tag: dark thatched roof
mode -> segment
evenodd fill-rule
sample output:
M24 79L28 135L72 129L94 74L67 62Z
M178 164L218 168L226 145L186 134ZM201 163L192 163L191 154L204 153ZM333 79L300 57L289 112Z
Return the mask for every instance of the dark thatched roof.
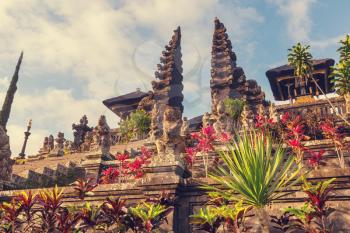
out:
M139 90L123 95L104 100L103 104L116 114L123 119L124 119L132 112L136 110L140 101L144 98L150 95L150 93L146 93Z
M269 81L275 100L284 100L288 99L288 95L286 89L282 89L282 96L278 89L278 79L289 76L292 77L294 76L294 68L288 65L283 65L266 71L266 75ZM314 77L320 80L320 85L325 93L330 93L332 89L332 85L328 76L330 72L330 67L334 65L335 61L329 58L324 59L317 59L313 60L313 70ZM318 72L322 70L326 70L326 75L323 75Z

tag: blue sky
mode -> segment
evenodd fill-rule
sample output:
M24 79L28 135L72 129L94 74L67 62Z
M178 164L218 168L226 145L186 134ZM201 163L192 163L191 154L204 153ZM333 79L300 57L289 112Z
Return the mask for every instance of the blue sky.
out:
M71 123L78 121L83 114L87 114L91 125L95 125L100 114L105 114L111 127L116 127L119 119L101 104L102 100L132 91L139 87L144 90L149 90L151 81L163 47L168 43L174 29L180 24L182 30L182 47L185 91L185 116L192 117L200 114L210 109L210 56L214 17L217 16L225 25L238 58L237 64L245 69L247 79L256 79L266 93L267 99L272 100L272 94L265 75L267 69L284 64L286 60L287 49L297 42L310 44L315 58L329 57L338 60L336 50L338 41L349 33L350 16L347 11L350 7L350 1L344 0L222 0L120 0L79 0L75 1L65 0L42 1L38 0L0 1L0 98L4 96L16 62L21 50L25 50L19 85L8 126L13 154L17 155L23 141L23 133L28 119L33 118L33 128L28 147L28 154L35 154L41 145L44 136L62 131L68 139L72 139Z

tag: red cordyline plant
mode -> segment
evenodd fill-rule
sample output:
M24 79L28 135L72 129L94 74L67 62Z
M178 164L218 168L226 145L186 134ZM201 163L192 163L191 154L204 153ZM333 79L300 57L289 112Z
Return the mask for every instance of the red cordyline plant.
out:
M335 125L328 121L326 121L321 124L321 128L325 137L330 139L333 141L338 158L340 167L343 168L345 168L345 160L343 155L342 150L344 147L344 143L343 141L344 139L342 134L338 132L338 127L334 126Z
M93 193L92 191L96 188L98 184L96 183L95 182L93 178L90 178L86 180L78 178L73 184L72 184L76 193L81 200L84 200L86 196L90 196L94 194Z
M20 203L19 203L14 199L12 199L10 203L4 203L0 205L0 212L2 216L1 217L0 228L1 232L12 233L18 232L17 230L21 224L21 221L19 217L22 210Z
M214 151L214 143L217 139L218 140L224 143L227 143L232 139L230 134L223 132L222 133L218 135L213 126L209 125L210 126L204 127L202 128L200 132L193 133L192 132L191 137L194 142L195 146L191 147L185 148L186 153L184 159L187 164L190 168L194 165L195 158L198 153L201 153L203 159L203 163L205 170L206 177L208 176L209 154L209 153Z
M285 213L279 218L273 216L273 221L277 226L274 227L287 232L292 232L297 229L302 230L305 232L314 233L329 233L333 232L333 224L329 221L328 216L335 210L327 206L327 202L331 196L329 195L334 189L334 185L330 185L336 178L325 181L320 181L315 184L310 183L304 178L302 187L304 192L307 196L304 205L300 208L296 208L290 207L285 209Z
M138 179L143 177L144 173L144 169L150 162L151 156L152 158L152 154L145 146L141 147L140 155L134 159L130 161L130 157L128 152L119 153L115 156L118 162L116 167L110 167L104 170L100 179L100 182L105 184L110 183L114 183L118 178L119 182L124 181L129 178L134 178Z
M62 233L68 233L73 232L81 218L81 213L76 213L68 212L70 211L66 208L62 208L64 209L60 209L56 215L57 227L58 231Z

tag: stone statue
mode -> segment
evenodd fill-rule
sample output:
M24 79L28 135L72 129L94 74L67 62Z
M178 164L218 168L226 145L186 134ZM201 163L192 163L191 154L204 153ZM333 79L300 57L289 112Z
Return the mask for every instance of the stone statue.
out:
M64 144L66 140L64 137L64 133L60 132L58 132L57 137L55 140L56 143L54 148L50 153L50 154L58 156L63 156L64 154Z
M183 117L182 125L181 130L180 136L181 136L186 139L190 134L189 122L187 118L188 117Z
M217 106L217 111L216 109L217 114L215 117L215 122L213 125L214 128L217 134L218 133L227 132L227 126L228 118L229 118L225 110L225 106L223 101L220 101Z
M98 124L95 128L95 132L94 143L98 143L100 150L101 148L102 155L109 156L109 154L111 143L111 139L110 128L107 123L106 121L106 117L103 115L101 115L99 119Z
M69 140L66 140L64 144L64 152L67 153L71 153L74 147L75 150L75 148L73 144L75 143Z
M93 133L92 131L88 131L85 136L83 144L81 144L80 149L80 151L85 152L90 151L92 146L93 140Z
M202 127L204 128L210 125L210 114L207 112L205 112L202 119Z
M50 152L49 143L49 137L45 137L44 140L42 147L41 149L40 147L39 154L46 154Z
M182 124L182 119L181 117L182 113L180 109L167 106L165 111L164 113L163 130L163 134L162 141L164 148L160 150L163 152L177 154L181 153L184 149L185 146L182 137L180 136Z
M150 138L153 142L154 141L160 138L162 134L162 118L163 118L160 113L160 105L155 101L152 109L151 116L151 123Z
M74 130L73 134L74 136L74 140L73 147L78 150L80 149L80 146L84 141L85 136L87 132L92 131L92 127L91 129L88 125L88 120L85 114L80 120L79 124L72 124L72 129Z
M272 102L269 107L269 118L271 119L275 122L279 121L278 120L278 116L276 108L274 104Z
M12 168L13 163L14 165L14 160L11 159L11 153L9 141L9 137L6 133L3 127L0 124L0 190L2 189L1 185L2 187L1 181L9 181L11 180Z
M54 140L55 142L53 135L49 135L48 140L48 151L49 151L53 150L55 145L54 144Z
M241 114L241 123L242 127L244 130L248 130L249 126L249 111L248 106L245 105L243 108L243 110Z

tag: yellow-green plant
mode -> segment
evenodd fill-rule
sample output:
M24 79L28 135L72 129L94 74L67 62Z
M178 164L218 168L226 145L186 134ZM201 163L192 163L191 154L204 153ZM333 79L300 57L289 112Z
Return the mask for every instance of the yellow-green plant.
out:
M242 201L244 205L254 207L264 222L265 231L268 227L268 216L264 208L275 200L291 192L287 190L298 181L298 176L300 172L301 168L296 165L294 157L287 154L281 144L273 145L273 141L270 134L261 134L251 131L250 133L244 132L242 136L238 136L229 147L227 151L221 151L220 156L224 164L218 166L217 171L209 175L212 179L223 187L219 187L206 185L205 189L229 200L237 202ZM286 192L281 192L283 190Z
M131 214L138 219L135 220L135 222L139 222L140 219L142 222L142 224L141 228L146 231L149 232L157 228L165 221L166 221L167 216L173 209L173 207L169 207L159 204L145 202L140 204L135 207L132 207L129 209Z

